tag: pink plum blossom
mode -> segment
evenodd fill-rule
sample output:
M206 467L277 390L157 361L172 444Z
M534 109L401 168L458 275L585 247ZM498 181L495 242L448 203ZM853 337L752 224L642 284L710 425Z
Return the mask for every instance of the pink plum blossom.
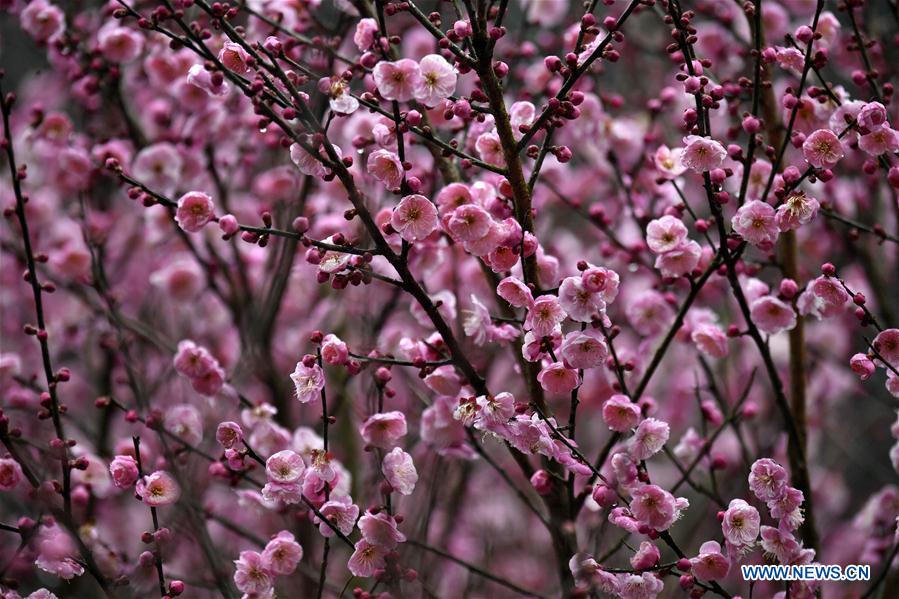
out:
M580 383L580 378L577 371L565 367L563 363L559 362L554 362L541 370L537 377L537 379L543 389L551 393L558 394L566 393L577 387Z
M365 578L373 576L375 571L383 568L386 564L385 557L389 550L382 546L370 543L364 539L360 539L355 545L355 550L349 559L347 566L350 572L355 576Z
M817 200L806 195L804 192L799 191L791 193L777 209L775 216L775 221L780 232L784 232L797 229L801 226L809 223L816 215L819 208L819 204Z
M782 301L772 296L764 296L754 300L750 306L750 312L753 323L763 332L770 335L792 329L796 324L797 317L793 309Z
M730 564L729 560L721 552L721 548L719 543L715 541L707 541L701 545L698 556L691 559L691 563L693 572L698 578L710 581L719 580L725 578L729 570Z
M160 470L155 472L140 479L137 482L136 492L140 496L144 503L152 507L158 507L172 504L178 501L181 494L181 490L178 483L172 475L165 471Z
M267 543L261 554L263 563L267 565L267 569L274 575L284 576L293 573L303 556L303 549L296 541L294 535L287 531L281 531Z
M407 434L407 425L405 415L399 410L373 414L360 426L360 435L367 444L374 447L387 448L395 446L400 439Z
M832 168L844 157L844 150L841 142L837 135L831 131L826 129L818 129L806 138L802 146L803 154L805 158L813 167L820 168Z
M609 398L603 405L602 413L603 419L608 427L612 430L618 432L625 432L635 427L640 421L642 417L639 405L633 402L625 395L617 394Z
M733 499L724 514L722 528L726 541L738 549L746 548L754 544L759 534L760 516L757 510L742 499Z
M648 418L639 423L630 442L630 452L632 457L637 461L642 461L648 459L662 449L669 437L670 433L670 428L668 424L657 419L652 418Z
M209 222L214 218L214 212L215 206L210 196L202 192L193 191L185 194L178 199L175 219L179 226L185 231L191 233L199 232Z
M368 172L376 179L382 183L389 190L394 191L399 190L405 174L405 170L398 156L394 153L385 149L381 149L374 151L368 158L367 167Z
M767 203L758 200L754 200L743 205L737 212L732 220L732 226L735 232L739 233L746 241L755 245L769 245L775 243L779 232L775 220L775 210Z
M424 239L437 229L438 223L438 215L434 204L422 195L415 194L404 197L393 211L391 219L391 225L406 241L413 242Z
M680 513L684 508L683 504L677 500L668 492L656 485L644 484L632 490L631 510L636 521L656 531L666 531L680 517Z
M686 172L687 166L683 164L682 158L683 152L683 148L675 148L671 149L662 144L656 151L654 155L654 163L661 176L667 179L674 179Z
M720 166L726 156L726 150L718 141L704 137L692 135L685 138L684 142L685 146L680 156L681 161L683 165L697 173L709 171Z
M416 470L411 456L398 447L395 447L383 457L382 470L385 478L392 488L402 495L411 495L418 480L418 474Z
M0 458L0 491L12 491L23 480L23 473L20 464L11 457Z
M302 362L298 362L294 371L290 376L295 386L295 391L297 399L302 403L308 403L319 399L319 394L324 387L324 374L320 366L314 364L309 367L305 366Z
M138 465L134 457L127 455L118 455L110 462L109 469L114 485L121 489L127 489L132 487L137 481L139 477Z
M422 58L419 63L420 77L415 81L414 98L426 106L432 107L437 105L455 92L457 77L455 69L440 54L431 54ZM379 84L379 91L382 85Z
M376 86L381 96L388 100L395 100L401 102L408 102L415 97L417 89L425 85L442 85L442 81L429 84L422 83L422 73L419 64L410 59L402 59L394 62L383 61L378 63L373 70L373 74Z
M683 244L687 238L687 228L681 220L669 215L667 215L649 222L646 228L647 244L650 250L657 254L663 254L672 250Z

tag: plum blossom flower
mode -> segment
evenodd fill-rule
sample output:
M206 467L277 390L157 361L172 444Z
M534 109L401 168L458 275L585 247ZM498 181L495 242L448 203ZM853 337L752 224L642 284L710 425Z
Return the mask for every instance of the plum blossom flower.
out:
M629 397L620 394L616 394L607 399L603 405L602 412L602 417L607 426L612 430L621 433L628 431L636 426L642 418L641 411L639 405L631 401Z
M187 79L188 84L206 91L211 96L224 96L228 94L230 88L227 82L220 76L215 76L201 64L196 64L191 66L188 72Z
M296 504L302 501L304 494L303 488L299 482L287 483L282 483L271 481L264 485L261 492L263 499L271 504Z
M367 161L367 170L374 178L383 183L388 190L393 191L399 190L405 175L405 169L397 154L391 151L384 149L379 149L370 154Z
M211 369L217 366L217 361L206 348L199 346L190 340L182 340L177 347L177 352L174 358L173 363L175 370L181 375L192 379L202 377Z
M420 77L415 84L414 93L415 99L428 107L434 107L454 93L457 79L455 68L439 54L429 54L419 61Z
M591 292L585 288L581 277L566 277L562 282L559 288L559 302L562 308L572 320L579 322L591 322L594 317L604 313L606 305L599 293Z
M411 456L397 446L385 455L382 464L382 471L387 481L393 489L403 495L411 495L418 480L418 475Z
M781 528L789 530L794 530L800 526L804 520L801 506L804 500L804 495L800 490L792 487L786 486L780 495L767 501L767 506L772 517L778 520Z
M60 8L46 0L33 0L24 7L20 15L22 28L37 42L52 42L62 35L65 28L65 14Z
M543 389L551 393L560 394L568 393L575 388L580 385L580 378L576 370L565 367L563 363L559 362L554 362L541 370L538 374L537 379Z
M139 477L139 471L135 458L129 455L118 455L110 462L109 471L115 486L120 489L127 489L134 485Z
M776 558L778 562L786 564L794 563L796 556L801 552L801 546L790 532L791 531L769 526L760 526L761 546L765 553Z
M866 380L876 371L876 367L874 363L866 354L860 353L855 353L850 359L850 367L862 381Z
M447 227L451 235L456 239L463 242L477 241L487 235L491 228L492 220L489 214L484 209L479 206L471 204L466 204L454 209L447 223Z
M879 102L869 102L859 108L856 119L859 126L869 131L875 131L884 126L887 122L887 112L885 106Z
M763 333L773 335L796 327L797 318L793 308L777 298L769 295L765 295L753 301L750 306L750 313L752 321Z
M375 545L391 550L395 548L398 544L406 541L406 536L397 529L397 523L393 516L384 511L381 511L375 514L368 512L359 519L358 526L364 540Z
M219 61L228 69L238 74L245 74L250 70L249 65L252 59L244 48L240 44L228 41L224 43L222 48L219 52L218 57Z
M76 546L69 534L56 525L41 528L39 535L38 548L38 556L35 563L40 569L66 580L70 580L84 573L84 569L79 562L74 559L77 554Z
M591 292L598 293L603 301L610 305L617 298L620 280L619 275L613 270L588 264L588 268L582 272L581 278L585 289Z
M885 125L869 133L860 136L858 144L860 149L872 156L877 156L887 153L896 153L899 149L899 133Z
M255 551L241 551L238 560L234 560L235 568L234 578L235 586L242 592L248 594L264 594L273 588L273 576L261 554Z
M684 139L685 146L681 158L683 165L698 173L709 171L720 166L727 155L725 148L718 142L710 138L693 135L690 135Z
M353 38L354 43L359 51L363 52L371 48L377 37L379 29L376 19L371 18L363 18L357 23Z
M140 33L129 28L112 25L106 25L99 30L97 36L98 46L100 51L106 59L112 62L124 64L132 62L138 58L143 51L144 39Z
M359 102L352 94L348 83L343 77L337 76L323 78L319 80L318 87L320 91L328 96L330 109L338 114L349 115L355 112L359 107Z
M23 473L21 467L17 461L10 457L0 458L0 491L11 491L20 483L23 477Z
M519 139L522 134L521 131L521 126L529 126L534 122L536 115L536 108L533 103L526 101L517 101L509 109L509 120L516 138Z
M193 191L185 194L178 199L175 220L184 231L191 233L199 232L204 226L214 218L214 212L215 206L211 197L203 192Z
M630 453L634 460L641 461L648 459L662 449L670 435L670 427L666 422L652 418L647 418L640 423L630 441L629 448Z
M284 576L292 574L303 555L303 550L300 544L296 542L294 535L287 531L281 531L268 542L263 550L261 555L263 563L267 565L267 569L274 575Z
M730 567L730 562L721 552L721 547L719 543L715 541L707 541L701 545L698 556L690 560L693 572L695 576L701 579L709 581L719 580L726 577Z
M777 46L776 59L780 67L784 69L790 69L801 72L805 61L802 52L796 48L788 48Z
M503 392L495 395L478 396L476 399L478 409L475 416L474 427L480 430L496 431L515 415L515 400L513 395L507 392Z
M226 449L229 449L242 442L243 438L243 433L239 424L231 421L219 423L216 430L216 441Z
M549 335L554 331L565 318L566 314L560 303L560 300L554 296L548 295L542 295L536 299L528 311L524 325L525 329L533 330L534 334L541 337Z
M444 365L436 368L422 380L428 388L437 393L446 396L454 396L459 393L461 386L461 381L459 375L451 365Z
M698 265L703 251L697 241L689 240L680 245L664 253L657 256L654 266L666 277L675 277L687 275L693 271Z
M421 84L422 74L419 64L411 59L402 59L394 62L383 61L378 63L373 70L373 76L378 91L382 97L388 100L395 100L401 102L408 102L414 98L416 90Z
M351 499L347 495L333 498L325 503L319 508L319 512L333 525L329 526L326 522L316 519L319 525L319 531L322 536L329 538L335 535L332 526L338 529L343 535L349 535L352 531L354 527L360 511L358 506L352 503Z
M160 470L142 478L137 482L136 491L144 503L152 507L158 507L173 504L180 498L181 490L179 485L172 475L165 471Z
M754 544L759 535L760 517L758 510L741 499L733 499L729 504L722 522L722 528L726 542L738 549L742 549L750 547Z
M388 448L396 445L399 440L407 434L407 425L405 415L399 410L372 414L360 427L360 433L366 444L373 447Z
M317 364L307 367L302 361L297 363L294 372L289 375L295 386L295 390L297 398L301 403L307 403L317 400L321 391L324 387L325 382L323 369Z
M265 467L268 480L272 482L283 483L291 483L298 482L304 473L305 468L305 464L301 456L295 452L290 450L283 450L274 454L267 459Z
M501 166L505 166L505 157L503 151L502 144L498 134L494 131L487 131L479 136L474 144L480 158L486 162L494 165Z
M363 538L355 544L353 553L348 561L347 566L351 573L355 576L366 578L372 576L376 571L384 568L386 564L385 557L390 550L380 545L371 544Z
M647 245L651 251L657 254L661 254L673 250L682 244L687 238L687 229L682 220L670 215L666 215L658 219L655 219L649 222L646 228Z
M721 358L726 357L729 351L727 335L721 328L713 324L701 324L694 329L691 333L691 339L700 351L707 356L715 358Z
M172 193L180 178L184 162L181 155L175 146L166 142L160 142L141 149L135 156L132 162L131 169L133 176L150 187L164 193Z
M438 228L438 217L437 210L433 203L422 195L415 194L403 197L392 213L391 224L404 240L411 242L423 240Z
M163 422L165 429L186 443L192 445L197 445L202 441L203 435L203 426L201 416L199 410L191 404L180 404L167 409Z
M651 336L660 333L675 318L674 310L661 294L653 290L647 290L632 298L625 310L628 320L637 332L644 336Z
M463 329L466 335L472 337L476 345L481 346L489 342L496 342L502 344L518 337L520 333L518 329L510 324L495 325L486 307L473 293L470 298L472 306L471 310L464 310L465 317L463 321Z
M347 362L349 355L349 351L346 344L340 338L333 334L328 334L322 339L321 352L323 361L328 364L333 365L342 365Z
M501 280L497 287L497 294L504 299L511 305L518 308L529 307L534 303L532 292L520 279L511 276Z
M563 0L521 0L521 4L526 10L527 22L548 28L560 23L567 11L567 3Z
M802 191L795 191L790 193L780 206L778 206L775 217L775 221L779 230L783 232L797 229L801 226L806 224L815 218L819 207L819 204L817 200L808 196Z
M150 274L150 282L161 289L175 300L186 301L193 299L203 291L204 279L202 268L194 260L178 259L167 264L162 268Z
M899 368L899 329L892 328L881 331L874 339L872 345L884 360L895 368Z
M765 246L772 244L776 241L779 233L775 220L775 209L768 204L759 200L753 200L741 206L733 218L731 223L734 231L740 234L745 240L754 245Z
M802 150L805 158L813 167L829 169L836 165L844 155L844 150L841 142L838 136L828 129L818 129L808 136L803 143Z
M667 530L679 517L681 513L686 507L686 500L678 500L669 492L656 485L650 484L642 484L631 491L632 498L630 506L631 512L638 523L657 531Z
M583 331L573 331L565 336L561 348L561 352L564 363L571 368L584 369L596 367L603 363L608 354L608 348L605 341L596 329L587 329Z
M291 160L303 174L322 178L326 176L328 172L327 167L316 156L312 154L299 144L295 143L290 146L289 151ZM330 144L339 159L342 157L342 151L340 147L334 144ZM319 157L327 159L328 153L323 149L318 149Z
M653 157L655 166L661 177L670 180L675 179L684 173L687 169L682 160L683 148L676 148L670 149L665 145L661 145L656 151Z
M659 562L660 556L659 548L649 541L642 541L636 553L630 559L631 566L636 570L645 570L650 568Z
M639 575L635 574L624 574L620 575L618 585L618 596L622 599L655 599L664 588L664 583L653 573L645 572Z

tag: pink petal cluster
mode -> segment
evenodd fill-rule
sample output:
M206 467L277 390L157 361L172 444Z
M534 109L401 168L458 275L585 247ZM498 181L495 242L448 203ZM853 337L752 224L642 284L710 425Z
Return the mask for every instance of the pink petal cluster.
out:
M205 348L189 340L180 341L173 362L175 370L181 375L189 379L194 390L203 395L212 396L216 395L223 386L225 373L214 356Z

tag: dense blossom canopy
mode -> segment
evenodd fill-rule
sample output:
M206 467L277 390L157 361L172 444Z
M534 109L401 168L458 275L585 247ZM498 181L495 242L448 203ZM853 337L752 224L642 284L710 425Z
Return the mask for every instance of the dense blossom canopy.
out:
M899 11L892 0L2 0L0 229L0 597L380 598L439 597L792 598L899 597L899 129L893 85L899 70ZM741 565L866 564L869 581L744 581Z

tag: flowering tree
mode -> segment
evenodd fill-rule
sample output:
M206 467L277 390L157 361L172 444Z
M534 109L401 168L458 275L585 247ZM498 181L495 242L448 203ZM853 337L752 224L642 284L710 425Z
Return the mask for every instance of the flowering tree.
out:
M2 352L0 356L0 594L3 598L96 597L621 597L893 597L898 595L899 444L899 133L892 128L899 16L894 0L695 0L498 0L109 0L3 0L2 155ZM741 564L870 564L870 581L746 583Z

